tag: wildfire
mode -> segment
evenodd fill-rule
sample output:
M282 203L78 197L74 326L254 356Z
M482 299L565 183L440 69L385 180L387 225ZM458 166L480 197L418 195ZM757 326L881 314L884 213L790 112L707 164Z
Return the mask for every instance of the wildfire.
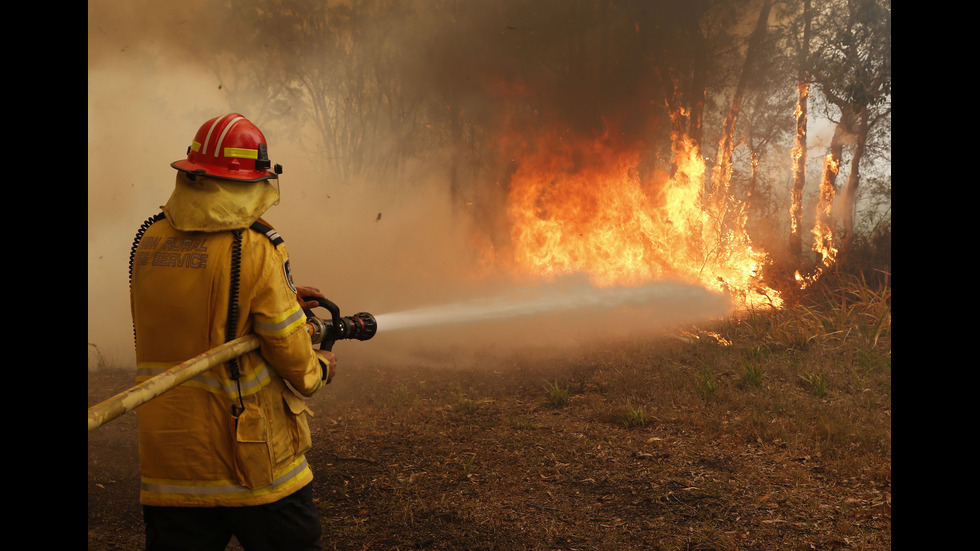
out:
M521 273L548 278L571 273L585 273L596 287L635 286L658 280L673 280L700 284L710 290L732 294L750 306L759 303L781 305L778 293L761 285L759 272L766 255L753 249L745 229L745 206L729 202L718 207L707 205L703 188L705 165L692 141L679 132L673 135L673 173L642 174L641 163L644 150L643 143L619 144L611 132L590 139L565 132L549 134L535 143L532 151L517 159L518 167L511 177L507 204L515 269Z

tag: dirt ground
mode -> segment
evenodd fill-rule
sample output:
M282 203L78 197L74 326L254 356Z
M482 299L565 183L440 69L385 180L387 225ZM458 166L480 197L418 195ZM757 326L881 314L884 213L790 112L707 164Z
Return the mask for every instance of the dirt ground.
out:
M884 463L839 470L840 462L828 463L817 453L780 438L746 437L742 431L725 432L723 424L740 412L712 412L719 425L714 431L693 421L689 405L664 403L650 410L645 425L631 427L613 418L593 361L550 355L479 369L439 366L400 368L365 365L350 367L312 401L314 446L307 456L315 474L314 490L324 527L324 550L754 550L837 549L882 550L891 548L891 453ZM142 549L143 539L134 412L129 413L95 430L88 435L88 550ZM106 369L89 373L89 407L129 387L134 379L131 371ZM550 404L542 387L560 378L568 385L570 399L562 408ZM234 540L228 549L241 549Z

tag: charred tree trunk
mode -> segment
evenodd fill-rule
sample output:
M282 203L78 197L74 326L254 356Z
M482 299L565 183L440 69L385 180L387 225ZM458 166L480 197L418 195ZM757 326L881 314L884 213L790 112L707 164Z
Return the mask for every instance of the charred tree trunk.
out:
M841 121L836 125L829 149L828 154L830 162L826 163L821 180L822 184L831 185L836 191L836 179L843 155L844 146L852 141L852 134L850 130L850 113L842 114ZM831 170L826 167L830 164Z
M814 281L829 269L835 265L839 250L837 246L840 237L835 233L836 224L833 214L834 202L837 190L836 181L839 171L845 146L852 141L850 112L845 112L835 129L828 154L824 159L819 188L819 195L814 226L811 232L813 239L811 250L819 254L820 258L810 276L802 276L797 271L797 278L805 287Z
M840 211L842 231L840 246L841 254L846 254L853 236L855 224L857 191L860 183L860 177L859 166L865 151L869 125L868 118L868 113L867 109L862 109L856 116L854 131L855 147L851 160L847 180L841 190L840 201Z
M750 38L745 60L733 96L732 104L726 117L722 136L717 155L717 163L713 170L712 183L713 188L709 201L709 206L713 215L717 217L718 228L720 232L725 213L729 185L732 169L732 160L735 144L735 127L741 109L744 93L750 73L749 68L754 65L761 42L765 34L772 2L771 0L764 0L755 28Z
M803 11L803 31L799 65L800 69L798 76L798 97L796 111L796 131L795 146L793 150L793 186L791 191L790 212L790 226L789 249L791 257L795 263L799 262L802 251L802 198L805 185L805 176L807 156L807 111L810 86L809 81L809 75L806 69L808 62L811 21L811 0L805 0Z
M705 37L700 29L699 18L693 16L688 22L687 32L693 47L694 57L688 97L689 109L690 114L688 120L687 135L699 152L701 151L703 131L703 120L707 90L707 75L709 71L709 55ZM692 13L699 14L704 10L703 4L699 4L697 9Z

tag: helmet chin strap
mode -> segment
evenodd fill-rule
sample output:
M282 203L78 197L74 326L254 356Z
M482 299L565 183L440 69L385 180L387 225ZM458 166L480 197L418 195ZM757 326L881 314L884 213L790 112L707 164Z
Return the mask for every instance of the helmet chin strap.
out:
M270 206L276 206L280 203L281 197L280 187L278 174L276 178L269 178L267 181L271 182L272 180L276 181L273 184L276 190L277 200Z
M206 176L206 171L203 169L197 169L197 170L186 172L187 176L190 181L196 181L197 176Z

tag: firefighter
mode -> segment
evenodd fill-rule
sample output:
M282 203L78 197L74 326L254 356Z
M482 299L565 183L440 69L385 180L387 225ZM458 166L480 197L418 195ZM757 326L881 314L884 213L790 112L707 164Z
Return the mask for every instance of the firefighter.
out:
M161 212L147 220L137 233L130 259L131 312L134 321L138 383L228 341L253 332L259 338L260 348L199 375L137 409L142 503L148 550L224 550L233 534L246 550L320 550L321 523L312 499L312 472L304 454L312 445L307 417L312 414L304 400L332 380L337 360L332 352L314 349L305 327L304 295L323 296L314 288L295 287L285 240L261 216L279 200L278 176L282 166L271 166L265 137L257 127L237 112L208 120L196 133L185 158L170 164L177 171L175 189Z

